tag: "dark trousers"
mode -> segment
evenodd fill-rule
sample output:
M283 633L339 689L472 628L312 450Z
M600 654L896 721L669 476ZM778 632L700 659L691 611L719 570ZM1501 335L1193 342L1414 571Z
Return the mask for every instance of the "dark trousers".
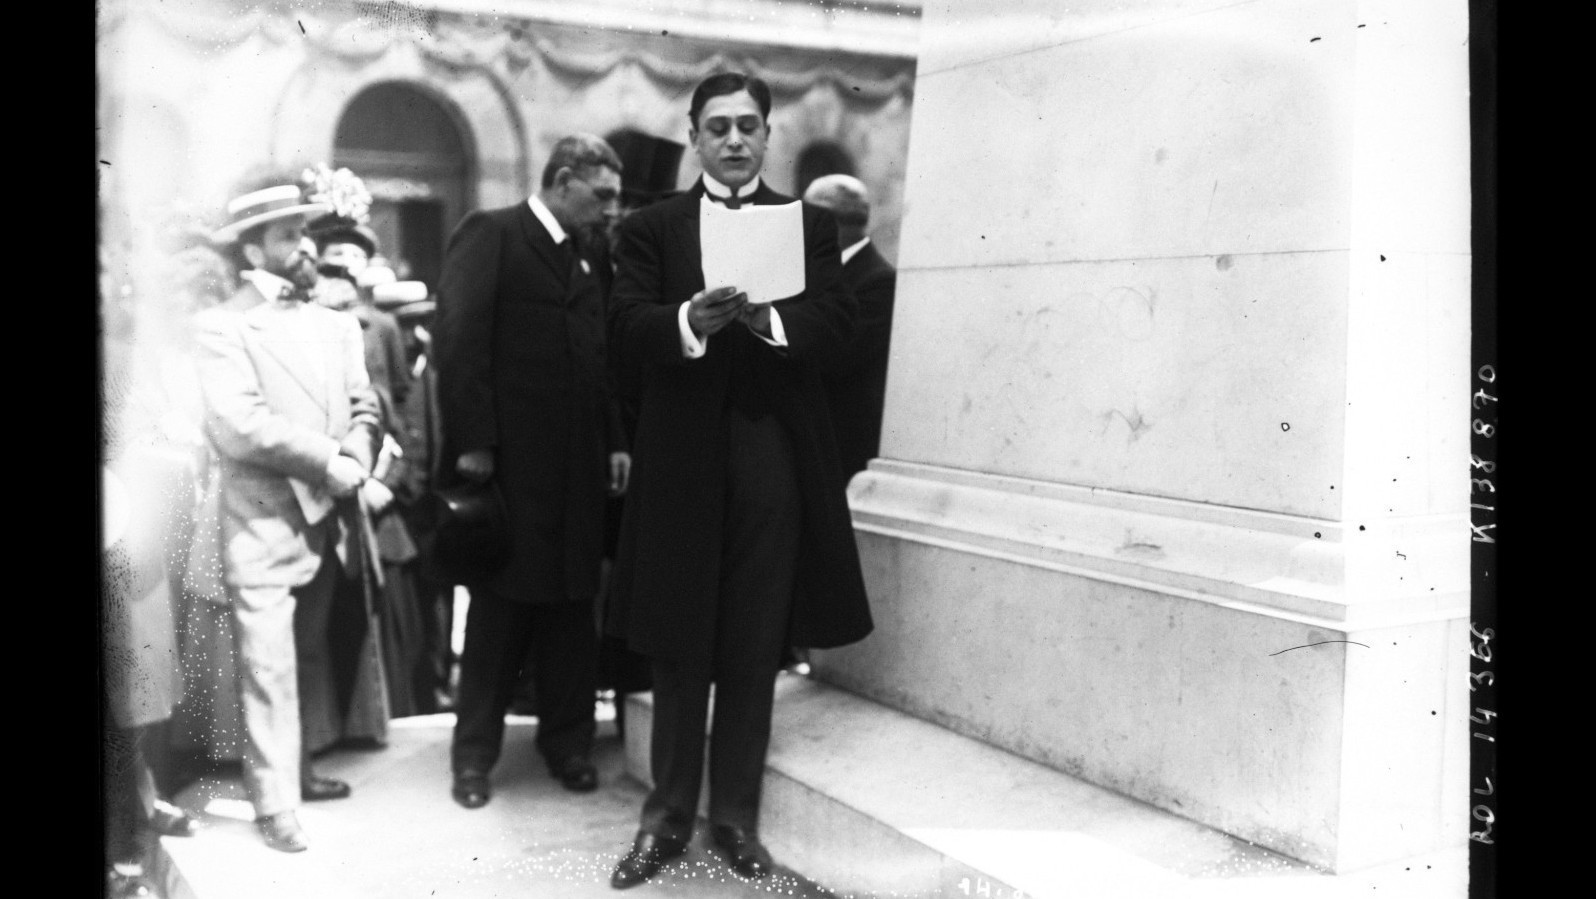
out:
M453 586L440 583L425 575L425 566L421 567L418 579L418 592L422 609L424 657L416 688L422 714L443 710L451 688L451 672L455 662L451 646L453 611Z
M343 616L335 616L335 611L349 605L349 601L339 602L341 593L362 588L360 582L347 579L333 543L324 548L322 563L312 581L291 591L294 598L293 627L301 722L302 778L307 775L312 747L324 747L336 742L342 731L342 710L347 707L348 689L343 688L351 673L341 670L332 650L334 622L343 623Z
M708 816L711 823L757 829L762 779L771 728L774 685L786 642L801 523L801 506L790 437L773 416L751 421L738 412L728 412L727 512L712 659L690 663L654 660L654 721L650 757L655 786L645 801L641 818L642 830L683 841L690 837L698 805L705 748L704 736L712 683L714 687L714 727L709 742L710 802Z
M490 772L500 754L506 715L525 661L532 663L538 725L536 746L550 764L590 753L594 737L597 645L591 601L543 604L513 602L480 589L473 591L468 607L451 756L452 771Z

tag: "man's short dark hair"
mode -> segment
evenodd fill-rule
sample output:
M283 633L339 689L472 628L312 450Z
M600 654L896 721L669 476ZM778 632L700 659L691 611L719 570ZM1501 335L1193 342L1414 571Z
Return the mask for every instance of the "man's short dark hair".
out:
M699 126L698 118L708 100L714 97L732 94L746 90L759 106L763 118L768 122L772 101L770 88L761 78L737 72L724 72L710 76L698 85L692 96L689 113L690 124L696 130Z
M600 136L589 134L575 134L560 139L554 146L549 159L542 173L541 184L543 188L551 187L559 169L565 167L577 172L598 167L607 167L619 174L623 171L621 160L612 147Z

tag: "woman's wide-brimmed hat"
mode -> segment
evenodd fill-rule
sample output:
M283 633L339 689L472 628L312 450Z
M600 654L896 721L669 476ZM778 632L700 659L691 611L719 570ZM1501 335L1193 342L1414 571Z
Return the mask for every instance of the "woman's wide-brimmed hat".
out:
M366 289L374 289L379 286L397 283L397 277L394 271L389 266L378 264L373 264L360 271L357 277L357 285Z
M307 226L307 234L322 248L334 243L348 243L363 247L368 258L376 254L378 243L377 235L371 228L350 218L334 214L329 214L311 221Z
M388 310L391 314L402 322L419 318L423 318L432 314L436 311L436 301L428 299L405 303Z
M226 205L229 222L212 232L211 239L216 244L231 244L245 231L258 225L293 216L317 216L331 212L333 207L325 203L305 201L301 187L295 184L286 184L257 190L234 199Z
M428 286L422 281L410 280L408 281L395 281L377 284L372 287L372 300L379 309L389 311L407 304L428 300L429 294Z

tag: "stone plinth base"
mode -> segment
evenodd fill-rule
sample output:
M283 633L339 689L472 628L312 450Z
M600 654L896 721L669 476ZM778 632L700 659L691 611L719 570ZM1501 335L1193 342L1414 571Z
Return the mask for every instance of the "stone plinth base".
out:
M786 675L779 678L773 735L764 787L761 833L778 862L843 899L931 899L935 897L1114 899L1159 899L1393 896L1433 899L1462 895L1468 867L1463 846L1410 864L1338 877L955 732L810 679ZM627 773L648 784L647 747L652 727L652 694L634 694L627 699Z
M1345 524L1095 491L877 460L850 490L877 630L857 645L815 655L818 677L908 713L1327 870L1350 871L1454 845L1464 840L1468 744L1466 538L1461 524L1438 520ZM1411 587L1359 602L1386 580ZM1359 560L1380 556L1378 572Z

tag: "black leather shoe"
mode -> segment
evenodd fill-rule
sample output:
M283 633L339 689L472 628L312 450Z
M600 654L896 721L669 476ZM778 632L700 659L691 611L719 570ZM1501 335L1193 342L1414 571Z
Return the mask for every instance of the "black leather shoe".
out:
M161 800L156 799L148 821L149 829L162 836L184 837L193 836L199 829L198 821L194 815L186 810Z
M341 799L349 797L352 791L350 785L345 782L312 774L302 779L301 791L302 801L320 801Z
M621 860L613 871L610 882L614 889L626 889L642 883L655 876L665 863L681 855L686 851L687 845L685 841L663 837L639 830L632 848Z
M294 812L288 811L262 817L257 819L256 823L268 846L274 849L285 852L299 852L308 849L308 842Z
M724 851L733 870L744 878L761 879L769 876L774 868L774 863L769 853L751 830L729 825L713 825L710 832L713 843Z
M574 792L592 792L598 787L597 770L585 756L572 756L557 764L551 763L549 767L551 775L560 781L565 789Z
M488 777L485 773L474 771L455 772L451 793L456 802L467 809L477 809L487 804L491 796L491 789Z

